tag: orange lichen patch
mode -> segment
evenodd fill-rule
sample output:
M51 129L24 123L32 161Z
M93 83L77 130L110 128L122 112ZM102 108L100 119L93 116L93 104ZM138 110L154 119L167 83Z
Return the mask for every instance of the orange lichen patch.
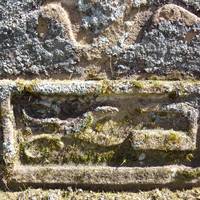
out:
M189 26L190 26L198 22L200 22L200 18L199 18L195 15L183 8L179 6L172 4L168 4L166 5L165 5L159 9L157 11L154 16L153 21L156 24L164 20L176 21L180 21L184 23Z

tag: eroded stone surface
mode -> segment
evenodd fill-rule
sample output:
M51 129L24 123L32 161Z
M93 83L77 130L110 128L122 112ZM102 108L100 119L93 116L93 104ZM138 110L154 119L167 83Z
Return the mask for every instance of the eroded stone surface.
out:
M69 188L63 191L63 190L56 189L58 190L50 190L32 189L28 189L24 191L14 192L1 192L0 195L1 199L4 200L10 199L11 200L17 200L29 198L49 199L62 200L71 199L69 200L76 199L91 199L96 200L103 199L107 200L112 199L127 199L125 200L140 199L144 200L155 199L161 200L164 198L167 200L175 199L178 200L187 200L188 198L195 199L199 198L199 194L200 194L199 188L194 187L196 188L186 190L182 190L172 191L168 189L161 189L163 190L156 189L151 191L129 192L100 192L86 191L81 189L77 189L73 190L70 186Z
M102 1L73 1L69 0L57 1L10 1L1 1L1 6L2 12L1 17L0 30L1 37L0 46L1 54L0 73L1 77L20 77L33 78L38 76L43 77L67 78L98 79L106 78L113 79L123 76L124 77L138 75L142 77L153 74L172 74L174 70L180 71L185 76L198 76L199 50L199 24L198 11L194 10L195 14L191 13L193 6L198 10L199 6L198 2L189 1L173 2L184 7L184 8L172 4L166 5L167 1L133 1L127 0L121 1L113 0L108 2ZM186 11L187 7L190 11Z
M139 187L147 184L150 188L152 184L163 185L171 184L176 185L180 180L183 184L199 183L199 168L192 168L199 163L197 135L198 131L199 103L198 98L200 85L199 81L139 81L133 80L125 81L51 81L47 80L27 81L22 80L12 81L5 80L1 82L2 90L7 91L2 93L1 108L2 125L4 137L3 150L3 157L6 164L5 179L11 184L39 185L44 182L50 185L58 184L66 186L76 184L84 186L90 184L100 188L104 185L126 188L127 185L129 189L135 185Z
M49 187L65 187L73 185L90 188L115 189L152 188L156 186L182 187L190 185L200 184L199 130L199 107L200 85L199 79L200 47L200 34L199 1L188 1L126 0L122 1L114 0L107 1L85 0L54 0L6 1L2 0L0 4L0 71L0 88L1 134L2 144L0 149L3 172L2 182L8 187L40 186L45 183Z

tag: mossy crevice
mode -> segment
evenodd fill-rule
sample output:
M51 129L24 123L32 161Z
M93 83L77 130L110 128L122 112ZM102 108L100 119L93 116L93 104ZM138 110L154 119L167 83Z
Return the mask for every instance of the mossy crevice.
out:
M200 168L195 168L193 169L186 169L177 171L175 178L176 181L187 182L193 181L200 178Z

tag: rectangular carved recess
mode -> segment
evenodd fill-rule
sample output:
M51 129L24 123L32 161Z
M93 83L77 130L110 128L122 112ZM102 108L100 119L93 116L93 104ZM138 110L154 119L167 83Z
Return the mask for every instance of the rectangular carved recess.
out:
M31 184L68 185L95 185L99 186L114 185L118 186L145 185L161 185L182 183L198 183L200 173L199 164L198 129L199 107L198 103L200 82L191 82L143 81L61 81L57 82L49 81L18 81L9 86L10 82L4 83L1 87L8 91L9 87L9 94L2 101L1 106L4 140L5 147L3 151L8 170L11 168L12 177L8 177L11 183Z

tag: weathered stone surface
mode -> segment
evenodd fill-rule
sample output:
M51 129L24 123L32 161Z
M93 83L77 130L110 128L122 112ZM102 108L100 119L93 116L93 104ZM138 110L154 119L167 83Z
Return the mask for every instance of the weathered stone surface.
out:
M77 184L83 186L95 185L100 188L104 185L124 188L139 187L143 185L166 185L170 184L175 185L181 181L182 184L199 183L199 168L193 168L198 162L198 146L197 142L199 107L198 97L200 85L199 81L137 81L133 80L117 81L44 81L40 80L28 81L19 80L15 81L2 80L0 84L2 89L1 114L4 138L3 149L3 155L6 166L7 181L11 184L28 184L39 185L44 182L50 185L72 185ZM186 163L187 166L177 165Z
M2 10L0 26L0 56L1 60L0 67L0 77L18 77L33 78L38 76L43 77L68 78L77 78L98 79L103 77L112 78L138 74L142 77L153 73L166 75L171 73L175 70L179 71L186 76L199 76L199 71L198 66L199 62L199 19L197 15L199 3L194 1L182 1L181 5L185 8L180 7L173 4L165 5L168 1L132 1L128 0L120 1L73 1L69 0L57 1L15 1L11 0L7 1L2 0L0 6ZM194 10L195 14L185 10L189 4Z
M70 186L68 189L64 190L50 190L32 189L28 189L23 191L13 192L0 192L0 196L1 200L15 200L28 199L26 198L33 199L44 199L65 200L73 200L73 199L77 200L88 199L97 200L102 199L106 200L115 199L119 199L134 200L132 199L147 200L151 199L162 200L164 199L169 200L174 199L179 200L198 199L200 194L200 189L196 188L185 190L179 191L181 190L173 191L172 191L168 189L164 189L160 190L156 189L151 191L129 192L101 192L87 191L80 189L73 190Z
M22 0L1 0L0 5L0 74L1 148L2 183L8 187L19 188L23 186L36 186L59 187L76 186L111 190L126 189L140 189L160 187L180 187L200 185L199 128L199 111L200 83L199 79L200 47L200 28L199 1L122 0L99 1L93 0Z

